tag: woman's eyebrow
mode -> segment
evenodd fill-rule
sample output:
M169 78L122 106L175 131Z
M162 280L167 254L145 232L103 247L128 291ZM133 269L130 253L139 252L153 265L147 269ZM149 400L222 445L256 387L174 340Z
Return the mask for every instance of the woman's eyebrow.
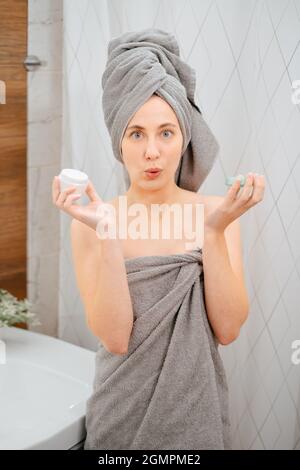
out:
M130 126L126 129L128 130L136 128L143 130L145 130L145 128L137 124L135 125ZM166 126L178 127L175 124L171 123L167 123L169 122L162 124L158 127L159 129Z

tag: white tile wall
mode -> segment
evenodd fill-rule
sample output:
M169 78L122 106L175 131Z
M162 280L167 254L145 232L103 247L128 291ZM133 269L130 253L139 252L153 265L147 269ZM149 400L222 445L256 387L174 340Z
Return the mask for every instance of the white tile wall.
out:
M35 55L42 61L42 65L34 70L28 72L28 85L27 94L28 110L27 147L28 215L28 299L33 303L33 310L38 316L41 325L29 329L57 337L58 318L59 254L60 245L59 240L59 214L56 208L52 205L51 192L52 177L59 172L61 160L62 90L62 4L61 0L28 0L28 55Z

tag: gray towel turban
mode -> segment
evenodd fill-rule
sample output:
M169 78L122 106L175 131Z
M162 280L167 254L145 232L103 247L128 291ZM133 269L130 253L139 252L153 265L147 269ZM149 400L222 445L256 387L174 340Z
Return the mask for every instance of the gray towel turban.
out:
M156 94L168 102L173 109L179 122L184 141L181 159L175 174L175 182L181 188L197 192L214 164L215 158L219 150L219 146L213 134L205 121L199 108L195 103L194 96L196 77L194 69L180 59L179 54L179 48L175 36L160 29L147 29L136 32L128 32L110 40L108 47L108 56L105 70L102 77L102 85L103 89L102 102L105 122L111 138L114 156L124 165L124 176L127 189L129 188L130 180L121 155L121 142L128 123L135 113L152 95Z

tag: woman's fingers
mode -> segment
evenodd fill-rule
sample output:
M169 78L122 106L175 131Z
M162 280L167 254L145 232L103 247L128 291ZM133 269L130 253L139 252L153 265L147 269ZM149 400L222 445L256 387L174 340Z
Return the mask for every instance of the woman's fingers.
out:
M240 188L240 180L238 179L236 179L227 192L226 198L229 203L235 202L237 194Z
M77 188L73 186L73 187L68 188L59 194L58 198L56 200L55 205L59 207L64 207L64 204L68 196L74 192Z
M260 175L255 173L248 173L243 189L241 189L239 179L235 180L234 184L230 187L226 195L224 202L224 206L229 209L233 204L233 208L240 211L241 214L257 203L263 199L263 197L265 186L264 175Z
M59 195L60 189L60 182L58 177L56 176L55 176L52 183L52 198L53 204L55 204L57 199Z
M63 205L64 208L69 210L69 213L73 202L74 201L77 199L79 199L81 196L81 194L72 194L68 195ZM73 207L72 208L73 210Z
M102 201L91 182L89 182L87 190L88 196L90 197L91 201L88 205L78 205L73 202L81 197L81 193L78 193L78 188L75 186L71 186L64 190L65 191L60 191L61 187L60 182L58 177L55 177L52 183L52 196L54 205L63 211L75 218L85 223L90 227L94 229L96 228L97 220L95 216L95 210L99 204L102 204Z
M86 192L88 196L92 202L95 201L101 201L101 199L97 192L96 191L91 181L89 181L86 190Z
M229 203L233 203L238 202L238 206L242 205L249 200L250 196L252 195L253 189L254 178L252 174L248 174L243 189L241 189L240 182L239 178L235 180L235 181L229 189L227 195L227 200ZM239 192L240 188L241 190L240 194Z
M255 184L254 189L251 200L255 203L259 202L263 199L265 187L265 180L264 175L259 174L255 174Z
M66 199L68 192L64 191L60 193L60 181L58 176L55 176L52 183L52 199L54 204L58 203L60 204ZM89 181L86 190L86 192L88 196L92 202L97 201L102 201L102 200L95 189L95 188L91 181ZM76 188L73 186L67 189L67 191L71 190L71 188Z
M255 180L254 175L250 173L251 174L248 174L246 179L245 184L242 191L241 192L237 197L237 201L242 204L243 204L248 201L251 196L252 196L253 190L253 185L255 184Z
M237 200L239 206L244 206L248 208L255 204L263 199L263 196L265 187L264 176L254 173L253 174L249 174L246 180L246 183L241 194L237 197L236 202Z

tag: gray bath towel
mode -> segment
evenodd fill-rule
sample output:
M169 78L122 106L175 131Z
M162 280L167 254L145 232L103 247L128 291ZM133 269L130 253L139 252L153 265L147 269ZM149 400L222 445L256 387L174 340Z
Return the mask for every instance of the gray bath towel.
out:
M219 344L209 324L204 303L202 249L198 248L183 254L144 256L126 259L125 263L134 313L134 323L127 355L116 355L109 352L100 344L97 352L93 393L87 401L85 450L92 449L180 450L231 449L227 383L223 365L218 349Z
M122 163L121 142L129 121L140 107L150 98L152 94L156 94L169 103L176 115L180 125L183 137L183 146L181 158L175 176L175 181L178 186L191 191L198 191L214 164L219 148L218 142L204 119L200 110L195 101L196 71L187 63L180 59L179 46L174 35L159 29L150 28L140 31L128 32L110 40L108 47L108 54L106 68L102 77L102 85L103 89L102 102L105 123L110 134L114 156ZM128 173L124 165L124 175L127 190L131 182Z

